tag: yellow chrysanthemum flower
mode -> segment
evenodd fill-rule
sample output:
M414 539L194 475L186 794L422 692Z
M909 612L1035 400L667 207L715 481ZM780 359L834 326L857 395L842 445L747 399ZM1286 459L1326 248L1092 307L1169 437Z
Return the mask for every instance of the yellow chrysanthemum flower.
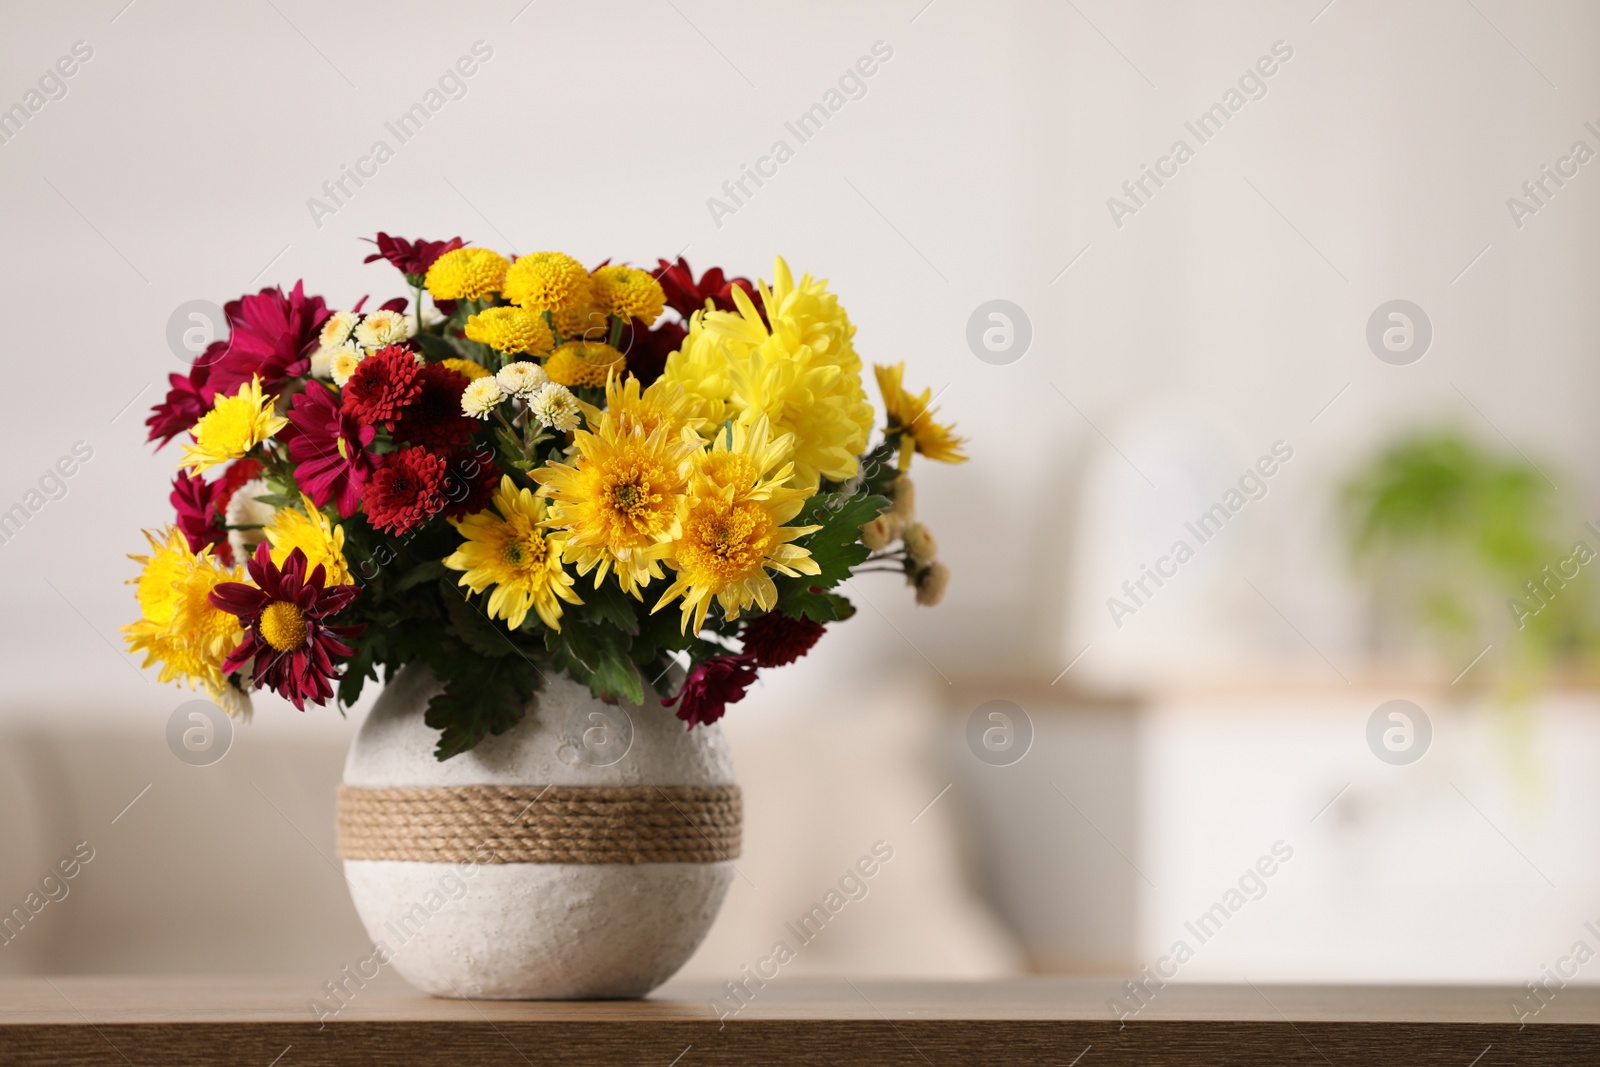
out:
M243 567L225 568L206 549L197 554L190 551L183 533L170 527L161 538L146 530L145 534L153 552L148 556L129 556L144 567L140 577L135 580L142 618L122 628L130 652L145 652L144 668L160 663L159 681L181 680L193 688L198 682L215 695L220 695L226 682L220 668L227 655L244 639L237 617L212 606L208 594L220 582L245 580Z
M711 446L694 455L692 491L695 496L722 495L732 491L735 501L762 500L773 504L778 522L785 522L794 517L812 494L810 486L791 486L795 440L793 434L784 434L773 439L766 416L759 416L750 427L731 423L719 429Z
M250 383L241 386L237 394L216 400L213 408L198 421L192 431L197 441L185 445L185 454L180 466L199 474L213 467L242 457L262 442L272 437L287 424L288 420L273 413L276 397L263 395L259 377L254 377Z
M492 373L486 368L472 360L457 358L450 358L440 361L441 365L465 377L470 381L488 376Z
M306 556L308 576L319 564L325 567L325 586L348 584L353 580L344 555L345 532L342 526L333 523L303 494L300 508L286 507L278 509L271 523L264 527L263 532L270 545L271 560L281 566L296 547Z
M767 420L762 416L750 428L732 426L719 434L711 450L696 455L692 494L687 505L680 538L674 540L667 561L678 575L651 611L656 612L681 595L682 627L700 631L713 598L720 602L728 619L735 619L752 604L767 612L776 605L778 593L768 569L790 576L821 573L809 551L790 542L821 527L784 527L799 511L809 493L805 489L784 488L792 472L791 454L795 440L788 434L770 442Z
M732 362L729 352L716 333L704 326L704 311L697 311L691 316L688 332L678 351L669 354L662 374L657 380L682 388L707 426L719 426L730 417L737 417L738 411L729 411L728 406L732 393Z
M638 379L631 374L613 375L606 385L605 403L598 407L583 401L578 402L588 424L597 426L603 413L610 413L625 431L637 427L647 436L661 426L667 426L669 435L677 436L684 427L698 431L705 420L694 415L696 404L679 386L658 380L642 390Z
M536 312L548 310L555 312L577 307L591 299L591 285L588 272L577 260L560 252L539 252L519 257L506 273L503 294L508 301Z
M624 319L635 318L642 320L652 326L665 308L665 294L659 282L648 272L624 265L610 265L597 269L591 276L597 301L608 313Z
M491 507L452 524L465 539L458 549L442 561L447 568L465 572L458 583L478 594L493 585L487 607L491 618L505 619L511 630L521 627L531 607L546 626L559 632L563 601L573 604L583 603L573 589L574 580L561 566L566 535L545 532L540 528L546 517L545 503L526 488L518 489L509 476L503 476Z
M679 352L669 356L663 379L681 386L699 401L699 413L715 426L729 416L747 426L764 413L776 432L796 435L795 478L814 486L822 476L839 481L855 475L873 423L873 412L861 382L862 364L851 343L855 328L825 284L806 275L796 284L785 261L777 259L773 286L758 285L767 323L742 290L734 289L737 312L705 311L692 315L689 334Z
M605 342L609 339L611 322L607 308L591 299L572 307L551 312L557 331L563 340L581 340L597 342Z
M470 340L485 344L498 351L512 355L547 352L555 345L551 330L540 315L520 307L493 307L471 316L465 326L465 336Z
M659 562L681 532L680 511L686 497L692 455L702 447L693 435L674 435L664 426L647 435L637 428L623 430L618 419L603 417L594 431L579 430L574 433L575 466L557 462L533 472L541 495L553 500L545 525L571 534L564 553L584 576L597 567L596 587L614 566L623 589L638 598L637 588L662 575Z
M552 381L570 388L580 386L603 388L612 375L620 375L626 371L625 355L604 342L586 341L570 341L555 349L544 364L544 370Z
M444 253L430 267L425 278L425 286L435 300L481 299L500 291L510 265L506 258L489 249L465 247Z
M937 423L931 418L938 410L930 407L931 388L914 397L903 388L902 382L904 362L890 366L874 365L877 381L884 400L887 423L885 435L900 437L900 470L907 469L913 450L940 462L959 463L968 459L961 448L965 441L954 434L953 424L948 426Z
M558 337L563 341L582 340L600 342L609 341L611 320L605 306L593 300L591 296L575 306L550 312Z

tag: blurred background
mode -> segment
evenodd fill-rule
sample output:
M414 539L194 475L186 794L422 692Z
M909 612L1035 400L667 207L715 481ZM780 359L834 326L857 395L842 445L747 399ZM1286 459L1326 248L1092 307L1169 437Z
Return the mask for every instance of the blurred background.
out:
M1207 3L908 0L763 6L694 0L311 4L101 0L9 6L0 17L0 269L13 362L0 397L0 910L9 911L77 849L80 874L0 950L0 972L330 973L370 952L333 857L333 786L365 707L298 711L265 695L221 762L192 767L168 748L168 722L193 694L160 685L121 649L141 528L164 524L176 449L152 454L141 421L184 362L169 340L185 306L301 279L337 307L401 294L388 265L361 265L376 231L651 265L660 256L770 279L772 254L833 282L868 361L897 362L971 441L966 465L920 469L920 508L955 576L941 608L919 609L893 576L852 581L862 612L800 663L772 673L725 721L747 796L746 856L717 927L684 974L721 981L758 956L878 840L896 859L791 969L850 975L987 976L1028 971L1173 975L1173 945L1188 945L1180 980L1536 982L1600 922L1596 565L1600 536L1594 282L1600 274L1600 78L1587 50L1600 33L1600 8L1577 0L1213 0ZM790 126L819 103L829 116L802 140ZM420 102L429 117L402 140L392 125Z

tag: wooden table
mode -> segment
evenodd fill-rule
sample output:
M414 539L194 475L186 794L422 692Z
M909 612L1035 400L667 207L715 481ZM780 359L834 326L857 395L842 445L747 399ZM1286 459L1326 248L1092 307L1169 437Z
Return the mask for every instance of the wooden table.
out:
M523 1067L530 1064L636 1064L654 1067L769 1064L1024 1065L1372 1065L1499 1067L1509 1064L1600 1064L1600 988L1567 987L1520 1029L1509 1006L1517 990L1462 987L1167 986L1134 1019L1116 1020L1107 1004L1122 983L1103 979L1039 978L978 984L774 979L738 1012L722 1019L712 1005L726 990L676 983L644 1001L544 1003L439 1000L419 995L385 975L352 992L338 1014L319 1020L308 1003L324 992L318 979L29 978L0 980L0 1065L138 1065L226 1064L247 1067L317 1067L321 1065Z

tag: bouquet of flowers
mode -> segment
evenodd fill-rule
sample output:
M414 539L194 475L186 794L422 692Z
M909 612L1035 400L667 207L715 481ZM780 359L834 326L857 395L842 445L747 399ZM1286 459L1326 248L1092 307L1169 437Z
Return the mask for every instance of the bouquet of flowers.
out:
M296 705L354 702L367 681L419 660L443 681L426 714L442 761L516 725L548 672L563 672L604 700L640 703L676 662L687 672L668 704L690 726L717 721L765 668L791 663L855 608L837 588L859 570L902 572L922 605L937 603L949 578L930 533L916 521L908 467L914 454L960 463L963 442L933 418L929 392L907 393L900 365L875 368L887 415L878 443L848 316L823 281L795 277L779 258L770 285L660 260L656 272L607 263L593 270L556 251L508 258L461 241L411 241L379 233L367 262L386 261L401 271L410 292L372 309L333 310L302 287L266 289L225 305L229 328L171 387L146 422L158 447L187 435L170 499L177 521L148 538L136 584L141 617L123 631L163 680L202 686L230 715L249 717L251 691L266 687Z

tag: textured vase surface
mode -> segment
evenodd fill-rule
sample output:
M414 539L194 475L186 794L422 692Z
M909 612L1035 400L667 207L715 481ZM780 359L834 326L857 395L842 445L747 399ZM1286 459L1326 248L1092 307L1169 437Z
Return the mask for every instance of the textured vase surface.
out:
M428 669L413 665L400 672L382 693L348 753L341 802L341 850L352 899L369 935L392 967L415 987L439 996L502 999L626 998L643 996L677 971L706 936L731 882L738 844L716 849L693 862L596 862L504 862L506 827L518 814L473 814L482 824L453 838L483 844L449 861L349 858L344 798L356 790L363 798L416 790L448 796L492 794L472 787L516 787L536 815L544 792L554 797L575 795L574 786L604 797L624 788L657 804L656 822L680 808L669 799L689 786L708 791L735 786L731 757L719 726L686 728L648 689L644 706L609 706L563 675L550 674L518 726L442 763L432 755L439 733L424 723L425 706L439 684ZM440 835L425 827L403 838L423 849Z

